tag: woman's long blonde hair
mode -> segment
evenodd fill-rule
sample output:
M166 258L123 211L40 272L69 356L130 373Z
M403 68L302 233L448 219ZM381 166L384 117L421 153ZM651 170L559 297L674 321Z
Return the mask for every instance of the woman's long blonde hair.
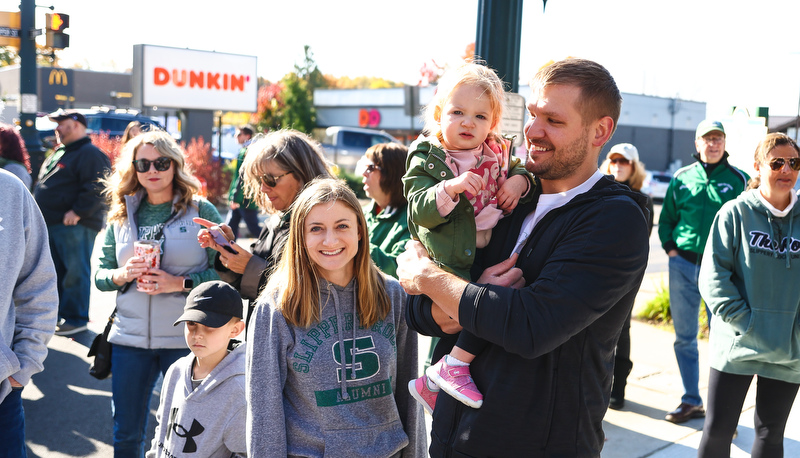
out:
M311 181L297 197L291 207L291 219L289 236L281 258L259 300L271 297L278 291L276 307L280 310L288 323L294 326L306 328L320 321L320 291L319 284L320 274L316 265L310 260L306 246L305 233L305 221L311 210L317 205L338 202L345 204L356 214L360 238L357 252L354 259L354 274L358 291L356 308L361 326L370 327L380 320L385 318L391 309L391 304L385 288L385 281L383 275L371 260L366 222L358 200L352 190L342 180L318 178Z
M166 131L155 131L145 132L133 138L124 146L120 155L116 160L114 169L111 174L105 177L101 182L105 187L103 193L108 202L109 208L108 222L117 223L124 221L127 217L127 210L125 196L135 194L140 190L144 189L139 182L133 162L137 152L142 145L148 144L154 147L162 157L166 157L172 160L172 167L174 167L173 194L179 196L174 208L180 213L185 212L192 204L193 196L200 190L200 183L188 169L183 151L172 137Z

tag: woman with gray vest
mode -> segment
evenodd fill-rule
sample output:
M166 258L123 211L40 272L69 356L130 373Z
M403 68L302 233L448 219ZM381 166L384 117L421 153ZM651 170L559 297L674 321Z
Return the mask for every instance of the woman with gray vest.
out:
M171 364L189 352L184 340L182 328L173 326L174 321L182 314L187 294L198 283L219 279L213 268L214 250L199 247L195 239L201 227L191 219L199 217L219 223L222 219L215 207L208 201L196 195L201 185L187 169L183 152L171 136L164 131L152 131L137 136L126 144L115 165L113 174L104 180L110 209L100 266L95 275L95 283L100 291L117 291L115 319L108 338L112 345L112 409L114 421L114 457L143 457L147 442L145 437L151 396L159 374L164 374ZM148 241L155 254L141 254Z

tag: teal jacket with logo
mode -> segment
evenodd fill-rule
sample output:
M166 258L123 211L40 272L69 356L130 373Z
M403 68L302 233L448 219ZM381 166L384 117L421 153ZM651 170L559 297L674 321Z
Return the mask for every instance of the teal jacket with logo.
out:
M708 177L704 164L699 161L678 170L669 184L660 215L658 226L658 233L662 246L666 252L676 249L699 258L703 252L710 229L715 216L723 204L734 199L745 190L749 179L747 174L728 163L727 151L720 162Z
M713 314L710 337L710 366L722 372L741 375L756 375L792 383L800 383L800 254L800 205L796 204L785 217L775 217L757 195L758 190L750 190L724 206L715 219L700 269L699 290Z

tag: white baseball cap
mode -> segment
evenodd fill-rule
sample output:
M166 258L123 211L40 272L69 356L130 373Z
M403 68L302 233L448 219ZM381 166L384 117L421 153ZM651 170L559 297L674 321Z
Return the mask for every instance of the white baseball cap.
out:
M629 143L621 143L613 146L608 153L606 158L609 159L613 154L617 154L621 155L625 158L630 161L639 161L639 156L637 148L633 145Z

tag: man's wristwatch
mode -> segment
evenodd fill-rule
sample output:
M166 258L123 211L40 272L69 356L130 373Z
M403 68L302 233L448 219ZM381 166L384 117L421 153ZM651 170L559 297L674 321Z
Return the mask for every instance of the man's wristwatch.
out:
M183 282L183 290L185 291L189 291L193 289L194 285L194 281L189 277L184 277Z

